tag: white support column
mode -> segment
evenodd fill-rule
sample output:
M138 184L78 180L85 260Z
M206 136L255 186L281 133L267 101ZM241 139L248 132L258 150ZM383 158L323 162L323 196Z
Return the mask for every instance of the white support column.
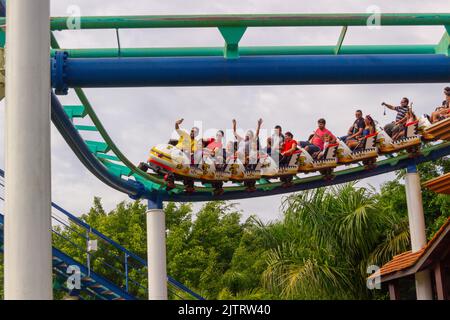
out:
M168 300L167 289L167 280L166 257L166 238L165 215L163 210L161 200L149 201L149 209L147 212L147 242L148 282L149 300Z
M405 178L405 182L407 202L410 232L412 252L416 252L425 246L427 242L425 229L425 225L420 178L415 166L410 166L407 170ZM424 271L416 274L416 294L418 300L432 300L432 293L431 280L429 271Z
M5 298L9 300L33 300L37 299L48 300L52 299L51 202L50 124L50 29L49 25L50 9L50 0L7 0L6 82L6 157L5 220L5 266L4 270L5 286Z

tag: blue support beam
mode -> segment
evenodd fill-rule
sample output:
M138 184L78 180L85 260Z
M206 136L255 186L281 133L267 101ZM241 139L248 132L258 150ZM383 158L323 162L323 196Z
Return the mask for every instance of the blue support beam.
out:
M0 0L0 17L6 17L6 0Z
M217 86L262 85L339 84L400 83L433 83L450 81L450 57L443 55L373 55L299 56L270 56L242 57L238 59L225 59L221 57L153 58L101 58L97 59L77 58L69 58L64 52L58 52L52 62L52 84L58 93L63 93L72 87L94 88L99 87L136 87L167 86Z
M163 198L164 194L161 192L153 192L151 196L149 197L148 198L148 209L163 209Z

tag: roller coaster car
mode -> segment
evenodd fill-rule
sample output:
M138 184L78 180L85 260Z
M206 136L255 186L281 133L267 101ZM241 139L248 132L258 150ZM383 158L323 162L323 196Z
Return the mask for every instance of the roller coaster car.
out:
M191 193L195 191L194 183L196 179L204 183L211 183L215 189L215 194L219 194L223 192L223 182L230 180L230 174L221 170L217 170L216 165L212 158L206 155L204 155L199 165L191 165L190 160L186 154L171 144L161 144L152 148L148 162L150 167L157 173L165 175L167 182L167 189L171 189L175 187L174 180L182 180L185 187L186 192Z
M378 149L380 154L384 154L401 151L402 150L407 149L408 151L413 153L417 151L421 143L421 137L418 132L419 120L406 124L405 129L405 136L404 136L397 140L393 140L384 130L379 130L377 137Z
M337 156L339 164L349 164L359 162L363 162L364 165L368 166L372 166L375 162L378 156L378 152L376 144L377 140L378 133L377 132L366 136L362 139L357 147L353 151L348 147L346 143L345 143L339 139L338 140Z
M322 159L316 160L304 149L300 148L301 153L298 161L299 161L298 171L301 172L306 173L318 171L327 176L327 177L331 176L331 172L337 165L337 151L338 145L336 142L335 144L331 144L323 151L323 155L324 155Z
M265 178L271 179L272 178L279 178L283 183L283 187L288 187L292 185L292 181L294 176L298 173L298 167L300 159L301 151L297 150L292 156L288 164L284 165L277 165L276 161L271 157L266 154L262 154L260 157L261 169L261 175Z
M198 179L203 175L203 171L196 166L191 166L189 157L179 149L172 145L168 144L160 144L155 146L151 149L148 161L149 165L156 173L165 174L171 174L185 178L189 178Z
M254 168L250 169L245 166L239 158L235 158L228 161L224 170L225 174L229 174L229 180L236 182L243 182L246 187L246 191L255 191L256 189L255 187L257 179L258 181L261 177L261 167L262 165L260 161L256 164Z
M420 119L422 120L420 129L424 139L427 140L450 140L450 117L432 124L429 122L428 118L424 117Z

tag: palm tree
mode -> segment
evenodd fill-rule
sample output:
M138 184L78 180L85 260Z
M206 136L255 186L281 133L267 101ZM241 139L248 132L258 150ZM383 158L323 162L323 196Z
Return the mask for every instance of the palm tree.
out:
M260 229L271 242L267 260L267 267L263 275L263 282L266 288L277 291L283 298L314 299L367 299L372 295L366 288L367 267L371 264L384 262L407 247L409 238L405 232L404 219L398 214L394 217L389 211L381 208L373 190L366 188L356 187L354 182L330 188L311 190L289 196L283 202L282 208L285 214L282 222L267 225Z

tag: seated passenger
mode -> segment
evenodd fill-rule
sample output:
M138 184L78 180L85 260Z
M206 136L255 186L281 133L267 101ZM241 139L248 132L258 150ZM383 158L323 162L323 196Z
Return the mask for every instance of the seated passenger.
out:
M314 134L311 134L308 138L308 140L306 141L300 141L300 147L304 149L312 156L315 154L317 154L320 152L320 148L312 143L312 139L314 138Z
M223 145L222 140L223 142L224 132L220 130L216 132L216 136L217 137L208 139L204 150L204 154L209 155L213 160L216 165L216 168L220 169L224 163L225 158L224 155Z
M179 139L176 147L181 150L187 155L188 155L191 160L191 164L197 164L200 162L202 154L202 140L196 139L199 133L199 129L196 127L192 128L189 135L185 130L179 128L184 120L185 119L181 119L176 121L175 125L175 129L180 138Z
M325 152L324 151L329 145L331 140L331 136L327 134L325 134L324 137L325 142L324 145L324 150L320 151L317 155L317 159L321 159L325 156Z
M365 136L372 134L376 132L376 126L374 121L369 114L364 119L364 128L360 137L356 138L358 139L347 140L347 144L352 150L357 148L360 147L362 141L364 141Z
M280 154L281 156L280 162L280 166L287 166L289 163L291 159L293 154L297 149L297 141L293 139L293 134L290 132L286 132L285 135L285 140L283 145L283 149L282 149Z
M255 169L258 159L257 154L259 150L259 134L260 130L263 120L259 119L257 123L256 134L254 134L252 130L248 130L245 135L245 137L241 137L237 132L236 125L236 120L234 119L232 120L233 128L233 132L237 141L238 145L237 154L247 169ZM256 157L254 156L256 151Z
M214 138L209 139L206 145L206 152L212 157L214 157L221 154L222 153L223 145L222 140L223 142L224 133L221 129L216 133L216 137Z
M412 108L409 108L409 109L405 116L401 121L401 126L399 131L394 134L392 138L393 140L397 140L405 136L406 134L406 125L409 123L411 123L417 120L417 118L415 114L412 110Z
M278 160L280 155L280 150L282 150L284 141L285 141L285 137L282 132L282 128L279 124L274 127L274 134L269 138L270 140L270 154L274 160L277 156Z
M325 137L324 139L325 134L329 135L330 139L329 143L332 144L336 142L336 137L325 127L326 125L326 120L322 118L318 120L318 128L315 130L314 135L311 141L313 145L319 148L320 150L318 151L323 151L325 146ZM313 156L317 157L318 153L317 153Z
M235 159L237 155L237 142L232 141L228 141L228 142L224 151L224 158L226 159L226 163L228 163L230 161Z
M270 137L268 137L266 141L266 150L268 155L271 156L272 154L272 138Z
M363 114L361 110L357 110L355 114L356 118L356 119L352 125L349 129L346 136L340 137L340 138L343 142L347 142L349 140L357 140L362 134L365 126L364 121Z
M431 122L434 123L445 119L449 117L450 117L450 87L446 87L444 90L445 99L442 103L442 106L437 108L436 111L432 113L431 118Z
M399 126L398 128L399 123L398 122L402 119L403 119L409 107L409 99L405 97L401 99L400 106L395 106L382 102L382 106L384 106L388 108L397 112L395 121L392 122L388 124L384 127L384 131L390 136L392 137L395 132L398 132Z

